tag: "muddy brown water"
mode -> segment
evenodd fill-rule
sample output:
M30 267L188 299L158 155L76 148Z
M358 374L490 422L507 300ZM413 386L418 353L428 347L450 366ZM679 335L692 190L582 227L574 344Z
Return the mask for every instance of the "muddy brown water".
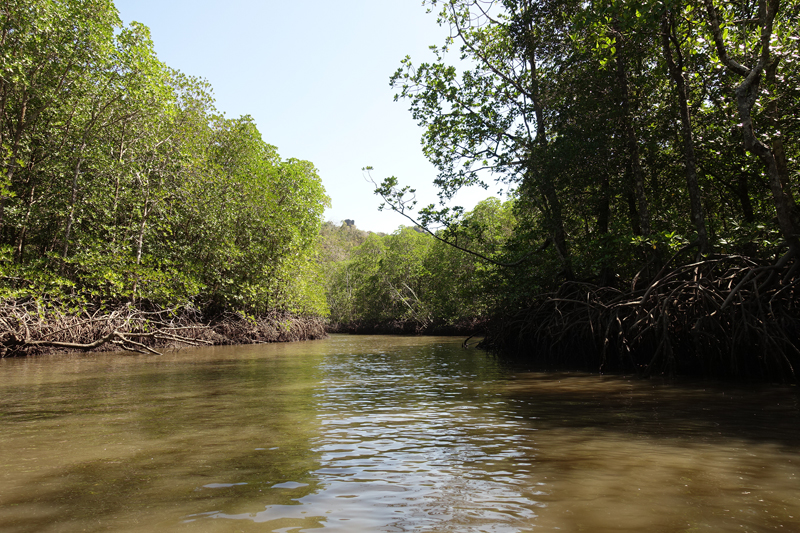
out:
M461 349L461 338L361 337L338 335L326 340L291 344L190 349L159 356L134 356L115 354L63 355L0 361L0 532L113 532L297 532L323 530L350 532L589 532L800 531L800 396L795 388L629 379L621 376L531 373L509 367L481 351Z

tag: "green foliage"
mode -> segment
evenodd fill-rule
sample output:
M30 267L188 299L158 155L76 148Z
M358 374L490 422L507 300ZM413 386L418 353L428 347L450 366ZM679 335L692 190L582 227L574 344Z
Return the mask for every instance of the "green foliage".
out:
M648 279L679 249L700 239L697 213L704 214L709 244L707 252L739 253L765 261L783 253L792 237L778 221L784 199L797 217L798 133L800 110L800 2L779 3L654 1L634 4L612 0L592 4L570 0L510 0L488 3L477 0L425 1L451 35L442 47L434 47L435 61L419 64L406 57L390 81L423 129L423 152L437 168L441 205L419 209L415 217L423 227L445 226L441 236L453 244L465 218L462 209L442 207L463 186L497 184L515 197L511 230L491 260L518 266L488 270L484 283L495 305L509 310L531 301L536 294L557 289L564 280L578 280L629 289L634 279ZM720 57L723 49L747 70L764 65L751 99L753 127L764 150L745 149L741 108L736 91L744 78ZM413 191L391 176L375 188L389 207L410 216L418 203ZM460 270L459 256L448 257L443 244L438 258ZM773 156L781 182L776 186L768 162ZM676 92L675 71L683 79L685 94ZM713 35L713 14L722 28L719 36ZM440 290L436 301L447 302L449 290ZM454 316L452 311L435 310L435 316ZM690 163L696 167L696 181L690 180ZM682 112L681 99L688 105L688 121ZM697 188L698 204L690 203Z
M207 82L171 70L157 59L148 28L138 23L123 27L111 0L69 1L6 2L0 7L2 48L0 59L0 277L0 291L8 297L44 296L94 303L146 300L163 307L191 302L210 311L236 310L256 315L276 310L313 315L326 314L323 288L313 249L327 199L315 167L307 161L281 159L275 147L265 144L251 118L227 119L217 113Z
M343 325L413 324L417 329L433 325L452 325L463 321L487 317L495 308L496 290L491 286L498 267L444 243L417 228L403 227L391 235L364 234L346 226L335 228L328 226L328 242L341 243L335 253L328 253L329 282L327 291L331 322ZM490 199L478 204L473 211L466 214L458 226L452 226L438 235L448 233L462 245L471 247L490 257L500 254L506 241L514 231L513 202L502 204L496 199ZM330 243L325 249L332 250Z

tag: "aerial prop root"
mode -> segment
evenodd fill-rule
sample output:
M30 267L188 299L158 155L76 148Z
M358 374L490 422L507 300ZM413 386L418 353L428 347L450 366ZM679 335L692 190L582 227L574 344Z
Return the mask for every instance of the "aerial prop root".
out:
M528 308L491 324L484 347L525 357L545 367L582 367L587 370L610 370L635 371L645 375L684 373L749 376L753 374L795 380L794 368L800 363L800 262L796 253L791 251L771 264L761 264L740 255L717 255L687 264L675 265L672 259L644 286L639 282L626 291L579 282L565 282L554 292L537 296Z
M28 299L23 301L5 300L0 302L0 345L0 356L23 355L40 352L44 349L75 351L86 351L108 347L138 353L161 354L155 346L196 346L213 344L213 339L206 327L196 322L197 314L194 310L185 308L154 311L144 311L131 306L123 306L108 312L97 310L91 313L85 310L79 314L71 314L56 306L45 306L35 300Z

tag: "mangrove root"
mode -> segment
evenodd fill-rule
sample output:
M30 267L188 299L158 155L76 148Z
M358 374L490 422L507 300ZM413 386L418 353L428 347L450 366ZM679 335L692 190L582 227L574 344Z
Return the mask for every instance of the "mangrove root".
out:
M232 313L224 315L212 321L204 321L200 313L191 308L146 311L130 306L124 306L108 313L83 311L79 314L69 312L58 306L45 306L34 300L22 301L7 300L0 302L0 357L33 354L48 350L71 351L86 351L102 349L123 350L138 353L160 354L160 349L188 346L252 343L257 342L281 342L325 337L322 320L314 318L300 318L277 314L255 319Z
M540 295L524 310L494 322L482 346L523 357L542 368L578 368L597 371L634 371L645 375L664 374L686 374L725 376L792 381L796 379L795 370L800 364L800 279L797 256L790 253L771 265L761 265L743 256L721 255L683 265L663 268L646 286L625 291L578 282L564 283L556 292Z

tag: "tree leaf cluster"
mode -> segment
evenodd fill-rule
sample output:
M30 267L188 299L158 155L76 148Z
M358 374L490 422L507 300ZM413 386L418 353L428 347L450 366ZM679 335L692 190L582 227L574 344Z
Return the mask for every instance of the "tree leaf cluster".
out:
M276 148L264 142L251 117L227 118L215 109L211 88L205 80L179 73L158 60L147 26L134 22L124 27L111 0L10 0L0 5L0 289L6 297L46 297L94 302L145 301L164 307L186 302L212 312L235 310L259 315L274 310L321 315L327 311L314 250L323 211L329 202L313 163L280 157Z
M437 168L441 204L420 210L415 218L424 226L458 227L460 210L444 205L464 186L500 187L514 198L515 229L498 260L509 265L524 257L518 266L499 270L493 291L506 306L522 305L538 293L558 287L563 281L580 280L622 289L655 274L674 250L688 243L697 243L700 255L741 254L768 262L788 251L797 254L800 216L796 205L800 69L800 3L793 1L656 0L634 3L618 0L583 1L565 0L429 0L425 2L451 34L443 47L434 47L435 59L421 64L405 58L390 82L423 129L422 151ZM394 176L375 189L389 207L409 215L417 202Z
M417 227L402 227L390 235L368 234L345 224L338 228L326 224L325 249L337 249L337 253L328 253L324 268L327 273L327 299L330 309L330 322L341 330L358 330L390 325L390 330L426 331L487 318L496 305L496 295L492 288L499 267L453 247ZM491 258L502 252L504 244L514 231L513 203L490 198L478 204L472 211L465 213L458 227L439 231L437 237L458 231L458 240L461 245L480 251L481 255Z

